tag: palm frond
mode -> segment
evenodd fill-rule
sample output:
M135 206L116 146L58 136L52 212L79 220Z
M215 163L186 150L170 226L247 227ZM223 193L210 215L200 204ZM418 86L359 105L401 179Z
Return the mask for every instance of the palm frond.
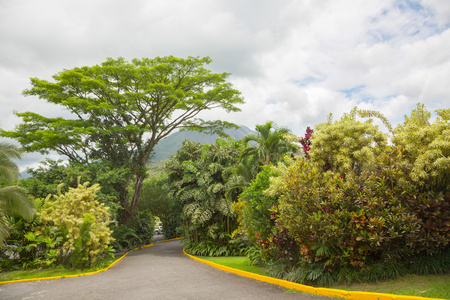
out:
M7 186L0 189L0 207L6 215L21 216L27 219L31 218L33 216L35 209L34 205L32 201L26 197L25 190L17 186Z

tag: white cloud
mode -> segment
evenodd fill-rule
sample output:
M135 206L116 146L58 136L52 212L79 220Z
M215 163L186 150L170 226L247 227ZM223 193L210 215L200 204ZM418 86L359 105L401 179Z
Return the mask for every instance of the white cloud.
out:
M101 0L96 1L18 0L0 0L0 36L2 43L0 50L0 128L12 129L18 121L11 112L28 110L52 116L62 114L60 110L32 97L21 97L21 91L29 87L29 77L37 77L50 80L52 75L65 68L102 63L107 57L123 56L127 59L171 55L182 57L191 56L210 56L214 61L209 67L216 72L232 72L230 79L242 93L246 101L240 113L228 114L219 111L202 114L207 118L221 118L251 127L272 120L281 126L288 126L297 134L302 134L306 126L324 122L328 113L333 112L336 118L356 105L362 108L380 110L395 124L420 101L432 109L450 107L450 87L447 83L450 74L450 2L446 0L409 1L405 0L369 1L336 0L242 1L232 0L144 1Z

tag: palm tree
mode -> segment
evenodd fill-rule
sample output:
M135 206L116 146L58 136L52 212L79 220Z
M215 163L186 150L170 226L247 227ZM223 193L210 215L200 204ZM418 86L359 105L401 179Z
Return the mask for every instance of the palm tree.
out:
M2 248L9 234L9 223L6 218L9 216L21 216L28 219L31 218L34 212L34 204L27 198L23 189L15 185L19 174L17 165L10 159L21 158L21 151L15 146L2 142L0 142L0 248Z
M270 121L263 125L256 125L256 134L250 134L244 137L244 142L253 142L257 144L250 144L242 153L242 157L252 156L258 160L262 165L269 165L271 161L275 161L284 154L289 152L296 151L298 147L285 139L285 135L290 134L290 130L285 127L277 127L273 121Z

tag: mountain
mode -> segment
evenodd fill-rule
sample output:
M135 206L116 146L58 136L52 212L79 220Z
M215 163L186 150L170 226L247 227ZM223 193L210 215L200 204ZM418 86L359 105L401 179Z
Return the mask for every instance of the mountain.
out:
M32 177L33 176L26 171L22 171L24 172L20 172L20 178L23 179L27 179Z
M162 161L167 159L176 154L176 152L181 148L183 140L189 140L194 142L198 142L202 144L213 144L219 136L217 134L211 135L194 131L180 131L174 133L158 142L154 149L154 155L151 160L153 162ZM224 132L234 139L238 140L242 138L247 134L256 133L246 126L242 126L238 129L226 129Z

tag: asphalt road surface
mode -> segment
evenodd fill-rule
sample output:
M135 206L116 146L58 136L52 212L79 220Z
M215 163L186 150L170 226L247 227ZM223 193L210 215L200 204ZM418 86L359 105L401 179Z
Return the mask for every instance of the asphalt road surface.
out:
M107 271L92 275L62 279L15 283L0 285L0 300L19 299L27 300L36 299L56 299L60 300L83 299L212 299L306 299L317 300L331 298L292 291L284 288L240 276L219 270L191 259L182 253L182 245L179 240L157 243L151 247L129 253L127 256Z

